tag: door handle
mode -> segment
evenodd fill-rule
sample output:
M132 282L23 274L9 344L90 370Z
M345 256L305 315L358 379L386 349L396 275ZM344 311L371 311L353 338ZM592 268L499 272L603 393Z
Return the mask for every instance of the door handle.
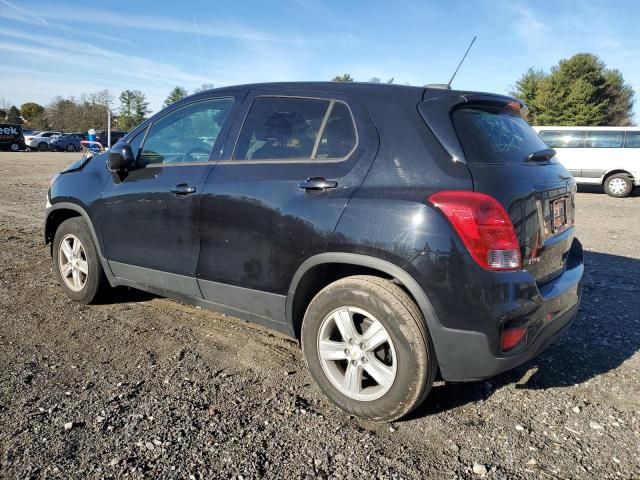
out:
M335 188L337 187L337 182L328 180L322 177L312 177L314 178L309 178L304 182L298 184L298 188L309 190L319 190Z
M185 183L177 185L176 186L170 189L170 192L175 194L178 195L186 195L190 194L195 193L196 189L195 187L190 186Z

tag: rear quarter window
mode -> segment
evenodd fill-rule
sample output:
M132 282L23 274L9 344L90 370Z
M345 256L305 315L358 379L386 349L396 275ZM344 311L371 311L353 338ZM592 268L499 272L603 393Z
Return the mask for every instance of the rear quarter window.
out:
M524 162L531 153L547 148L545 144L527 122L518 115L502 109L485 109L464 108L453 111L452 120L466 157L467 162L492 164L517 163Z

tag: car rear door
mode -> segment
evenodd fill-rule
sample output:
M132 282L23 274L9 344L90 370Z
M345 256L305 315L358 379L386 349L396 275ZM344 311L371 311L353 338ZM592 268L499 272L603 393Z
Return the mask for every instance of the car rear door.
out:
M199 222L199 206L204 181L217 159L227 133L235 102L232 94L192 102L173 109L153 122L148 128L138 133L130 142L137 158L135 168L125 174L113 173L103 192L101 222L105 253L112 271L116 276L147 285L192 296L200 296L195 276L200 247Z
M310 91L276 91L260 90L249 93L222 157L205 183L200 210L201 255L198 265L198 281L205 299L256 314L260 317L278 321L284 321L284 300L293 274L305 259L323 251L349 199L362 182L375 156L378 145L377 133L367 110L358 98L331 93Z

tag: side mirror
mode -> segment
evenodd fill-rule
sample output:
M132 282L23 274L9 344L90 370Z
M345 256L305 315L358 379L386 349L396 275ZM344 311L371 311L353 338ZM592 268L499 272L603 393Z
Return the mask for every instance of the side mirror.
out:
M108 159L108 169L114 172L119 172L127 169L134 164L135 160L131 147L127 142L118 142L109 150Z

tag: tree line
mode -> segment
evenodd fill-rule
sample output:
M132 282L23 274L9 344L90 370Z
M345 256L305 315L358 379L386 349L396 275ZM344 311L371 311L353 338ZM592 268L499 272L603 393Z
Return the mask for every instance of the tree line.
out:
M529 107L528 121L534 125L603 126L624 126L633 125L634 89L625 81L621 72L616 69L608 68L595 54L579 53L568 59L561 60L547 72L532 67L518 79L510 94L524 101ZM57 96L46 107L33 102L24 103L19 108L0 98L0 121L11 123L25 123L29 128L68 131L85 131L91 128L106 128L108 109L112 112L112 128L129 130L145 120L151 112L145 93L139 90L123 90L118 97L119 106L115 105L115 96L108 90L102 90L96 93L65 98ZM176 85L169 93L162 106L166 107L188 95L188 90ZM354 78L348 73L336 76L331 80L338 82L355 82ZM192 93L213 89L213 84L204 84ZM380 77L369 78L369 83L383 83ZM393 84L395 78L390 78L384 83Z
M78 97L68 97L56 96L45 106L32 102L27 102L18 107L12 105L4 99L0 99L0 121L8 123L21 124L26 127L37 130L49 130L69 132L86 132L89 128L102 129L107 129L108 111L112 113L112 129L118 129L128 131L148 118L151 112L146 94L139 90L123 90L116 99L112 92L105 89L95 93L82 94ZM187 96L187 90L181 87L175 87L169 94L164 103L165 107ZM193 92L195 93L213 88L213 84L204 84Z

